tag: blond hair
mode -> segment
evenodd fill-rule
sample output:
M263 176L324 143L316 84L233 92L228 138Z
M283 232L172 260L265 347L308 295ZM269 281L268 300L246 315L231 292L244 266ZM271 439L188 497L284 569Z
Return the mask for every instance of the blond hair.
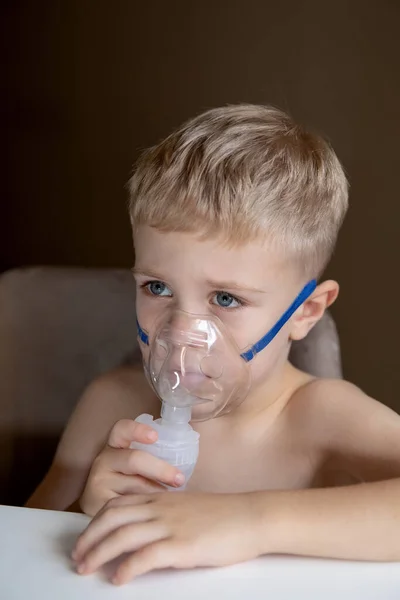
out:
M309 132L297 124L285 113L273 107L250 105L235 105L211 110L191 120L156 146L144 152L140 158L129 184L130 197L129 206L133 226L145 224L163 231L193 232L203 236L222 235L228 243L240 244L252 239L263 237L278 244L292 260L297 260L306 272L314 276L320 275L331 255L348 205L348 187L343 169L331 146L319 136Z

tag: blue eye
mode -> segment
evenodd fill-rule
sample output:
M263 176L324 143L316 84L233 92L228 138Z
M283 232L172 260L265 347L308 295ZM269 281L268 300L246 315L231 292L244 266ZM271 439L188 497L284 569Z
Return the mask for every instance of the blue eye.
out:
M242 303L232 295L226 292L217 292L213 298L213 303L217 305L222 308L237 308L243 305Z
M148 290L150 294L154 296L158 296L167 297L172 296L172 293L167 286L163 282L159 281L154 281L147 283L144 287Z

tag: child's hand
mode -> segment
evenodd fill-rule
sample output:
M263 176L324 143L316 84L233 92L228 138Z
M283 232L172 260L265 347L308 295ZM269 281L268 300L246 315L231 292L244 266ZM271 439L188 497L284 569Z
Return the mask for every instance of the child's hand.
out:
M127 494L144 494L161 491L165 489L158 481L177 488L184 483L184 477L178 469L159 459L145 452L128 448L133 441L150 444L157 440L157 433L147 425L140 424L132 420L122 420L117 422L111 431L107 445L94 461L80 503L82 510L90 516L95 515L110 499Z
M79 538L72 556L77 563L77 571L82 574L92 573L109 561L125 553L130 553L117 570L113 578L113 583L122 584L137 576L154 569L167 568L186 568L229 565L254 558L261 554L258 537L261 523L256 494L175 494L166 492L162 494L125 496L112 500L99 512Z

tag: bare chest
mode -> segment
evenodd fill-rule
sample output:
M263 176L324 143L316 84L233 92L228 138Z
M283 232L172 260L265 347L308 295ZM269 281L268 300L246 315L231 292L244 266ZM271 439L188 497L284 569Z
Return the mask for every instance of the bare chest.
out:
M227 437L209 434L201 434L200 441L200 455L195 471L188 485L188 491L196 491L222 493L232 493L262 490L287 489L298 489L311 487L320 465L318 454L311 444L307 444L301 439L286 431L278 430L270 433L264 440L253 439L251 434L234 437Z

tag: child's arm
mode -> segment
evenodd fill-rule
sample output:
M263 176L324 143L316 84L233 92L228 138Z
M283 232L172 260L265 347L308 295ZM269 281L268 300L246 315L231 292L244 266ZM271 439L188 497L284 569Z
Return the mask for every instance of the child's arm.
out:
M344 559L383 561L400 561L400 478L390 480L335 488L277 492L275 498L266 499L260 531L260 543L263 539L265 552L276 552L286 554ZM263 502L260 496L260 507Z
M301 390L295 401L299 417L311 422L314 418L315 431L310 431L310 435L315 435L326 458L323 480L329 481L331 472L347 473L362 484L337 488L282 492L276 508L278 518L276 522L281 524L279 536L279 551L286 553L354 559L378 560L400 560L400 416L384 405L367 396L355 386L343 381L326 381L320 380Z
M29 499L26 506L34 508L41 508L57 510L78 510L77 502L84 488L93 461L105 444L112 426L120 419L130 417L135 418L141 410L141 392L134 393L141 389L140 380L144 376L132 368L124 368L101 377L90 385L84 393L77 406L62 436L49 472Z
M343 381L329 381L319 380L303 388L292 401L299 426L308 427L312 423L309 433L316 441L326 458L325 479L329 481L330 471L347 473L355 479L365 483L337 488L279 492L271 512L276 515L273 526L275 551L296 554L349 559L376 560L400 560L400 416L386 406L367 396L355 386ZM264 517L265 528L263 539L268 539L266 530L271 527L269 506L267 502Z
M242 562L264 554L278 553L331 558L383 561L400 561L400 478L390 481L361 484L342 488L289 491L266 491L241 494L181 494L165 493L141 496L122 496L115 498L96 515L78 541L72 556L80 574L89 574L120 555L125 554L113 578L114 583L124 583L137 576L154 569L220 566Z
M250 559L263 554L280 553L347 559L386 561L400 561L400 417L388 408L367 397L354 387L344 382L316 382L310 398L310 387L293 399L293 410L290 417L322 446L329 466L370 482L338 488L285 491L263 491L246 494L157 494L153 496L126 496L116 499L99 512L77 543L74 555L80 573L89 573L122 553L136 551L125 559L116 573L116 582L122 583L149 570L168 567L219 566Z

